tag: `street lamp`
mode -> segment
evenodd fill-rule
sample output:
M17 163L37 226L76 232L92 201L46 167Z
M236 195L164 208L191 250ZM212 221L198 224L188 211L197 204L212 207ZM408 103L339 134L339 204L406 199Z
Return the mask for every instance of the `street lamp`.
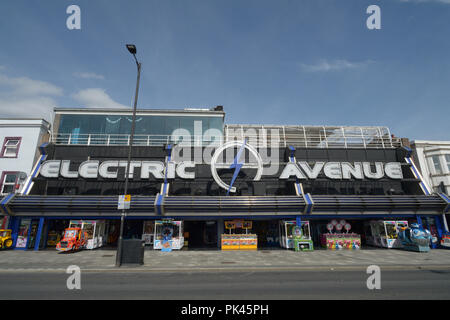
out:
M136 46L132 44L127 44L126 46L130 53L134 55L136 54L137 50L136 51Z
M136 62L137 68L137 79L135 97L133 110L131 130L129 141L128 156L126 169L125 174L125 178L124 195L127 195L128 189L128 185L129 175L131 156L135 130L135 124L137 103L139 88L140 77L141 63L137 61L136 54L137 50L135 45L131 44L127 44L126 47L133 56ZM124 207L122 210L120 228L116 258L116 267L120 267L121 265L123 249L123 234L124 224L126 213Z

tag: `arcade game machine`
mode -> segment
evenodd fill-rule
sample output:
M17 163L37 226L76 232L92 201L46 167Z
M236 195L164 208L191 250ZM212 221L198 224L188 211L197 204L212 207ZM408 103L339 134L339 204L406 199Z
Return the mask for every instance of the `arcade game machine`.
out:
M416 223L412 223L409 227L401 230L398 235L399 240L402 242L402 249L410 251L423 252L428 252L430 249L430 243L432 236L430 232L426 229L420 226Z
M34 240L36 236L36 234L38 222L35 220L24 218L26 219L21 219L20 222L15 248L18 249L29 249L33 247L34 245Z
M311 237L309 221L301 221L301 227L297 227L297 220L292 220L286 221L282 220L279 224L280 230L280 247L288 249L295 249L295 251L313 251L313 242Z
M402 248L402 242L398 239L398 235L401 230L408 227L408 221L391 221L379 220L377 221L370 221L367 229L366 240L368 245L387 248Z
M51 230L48 234L47 239L47 247L56 247L57 243L61 240L61 235L57 232L55 230Z
M155 222L153 221L144 221L143 225L142 240L144 241L145 245L153 245L154 243L154 230Z
M361 248L361 235L354 233L348 233L351 229L351 224L343 220L338 221L333 219L327 226L328 233L321 235L321 245L329 250L357 250ZM341 232L344 228L347 232ZM333 233L334 228L336 231Z
M256 234L251 234L247 233L252 229L252 221L238 220L231 221L225 221L225 227L229 232L229 234L222 234L221 241L221 250L257 250L257 244L258 242Z
M440 243L441 247L445 248L450 249L450 233L444 233L441 238L441 239Z
M166 220L159 220L155 221L154 226L154 236L153 245L155 250L159 249L164 252L169 252L174 249L179 250L183 247L184 243L183 230L183 221L176 221L169 219Z
M431 249L435 249L438 248L440 243L438 229L436 223L436 221L434 217L430 217L426 216L428 217L422 217L421 226L422 224L423 228L429 231L431 235L431 238L430 243Z
M46 239L46 246L49 247L56 247L57 243L61 240L64 234L65 229L67 228L70 222L69 220L53 220L49 221L47 238Z
M81 228L81 230L87 233L87 240L86 249L93 249L98 248L102 246L106 243L105 226L105 220L71 220L68 228Z

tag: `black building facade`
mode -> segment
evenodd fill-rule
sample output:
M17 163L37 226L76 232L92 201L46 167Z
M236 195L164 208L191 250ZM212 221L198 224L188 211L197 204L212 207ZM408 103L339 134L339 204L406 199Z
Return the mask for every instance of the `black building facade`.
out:
M359 128L361 135L353 133L355 127L312 127L223 125L224 112L211 110L191 111L141 114L143 120L153 124L151 117L165 117L170 120L156 132L146 132L142 126L140 139L133 145L128 190L131 200L127 215L128 237L144 237L147 222L164 221L183 221L183 236L190 241L188 247L220 247L220 236L227 231L224 222L239 219L253 222L253 233L258 234L258 247L272 246L278 242L266 240L280 237L280 222L289 220L309 221L315 246L320 246L320 236L329 221L344 219L351 222L353 231L363 235L364 242L365 224L372 220L403 220L420 223L429 228L438 240L447 229L446 213L449 209L449 200L446 194L433 194L423 181L412 159L412 151L380 128L366 127ZM37 249L47 247L50 232L60 232L72 220L100 220L106 223L104 244L114 245L113 234L119 220L118 197L123 194L128 147L124 132L108 132L121 118L126 119L129 110L110 117L107 109L97 116L99 121L106 120L100 132L82 132L92 130L93 125L79 125L85 120L93 116L84 110L56 111L55 128L59 128L51 142L40 147L41 156L22 193L6 195L0 204L3 214L10 216L10 226L16 241L28 223L26 249ZM185 129L184 135L168 134L163 130L176 129ZM214 135L204 134L213 129L219 129Z

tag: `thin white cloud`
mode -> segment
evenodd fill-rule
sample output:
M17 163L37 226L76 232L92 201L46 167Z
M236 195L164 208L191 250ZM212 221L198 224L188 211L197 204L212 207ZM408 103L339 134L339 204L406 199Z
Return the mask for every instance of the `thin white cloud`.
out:
M87 72L77 72L73 74L75 77L85 79L96 79L103 80L106 78L102 75L96 74L97 73Z
M301 69L307 72L322 72L337 71L349 69L355 69L359 68L364 67L373 62L374 61L356 62L352 62L345 60L334 60L332 61L322 60L317 63L313 64L300 64Z
M104 89L98 88L90 88L88 89L80 90L80 91L72 95L72 98L82 104L82 107L93 108L129 108L116 102L106 93Z
M10 77L0 72L0 117L9 118L41 118L51 122L52 118L53 108L59 107L56 98L64 96L63 89L48 82L24 77ZM128 108L112 100L104 89L96 88L81 90L70 96L81 105L79 107L94 108Z
M36 80L31 79L26 77L20 77L14 78L10 77L0 74L0 87L8 87L13 90L10 93L17 95L24 96L42 95L61 96L63 92L62 89L50 83L44 81Z
M0 117L29 118L42 118L51 121L52 108L56 106L54 97L63 95L62 89L50 83L43 81L31 79L27 77L9 77L0 73Z
M47 97L37 97L19 98L15 97L9 98L5 98L0 96L0 117L11 118L36 118L45 119L50 122L52 117L53 108L57 106L55 101L51 98Z

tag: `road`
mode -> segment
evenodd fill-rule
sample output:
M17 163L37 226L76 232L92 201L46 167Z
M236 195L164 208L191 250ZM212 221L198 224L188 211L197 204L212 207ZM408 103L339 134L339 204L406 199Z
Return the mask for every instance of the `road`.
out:
M309 269L288 271L274 270L257 271L251 270L216 271L150 272L140 272L129 269L125 271L81 271L81 290L69 290L66 285L69 275L62 271L52 271L0 272L0 299L155 299L172 300L177 299L200 300L204 299L223 300L258 300L273 299L277 300L328 299L450 299L450 268L440 267L421 269L417 267L396 268L382 268L381 273L381 289L368 290L366 282L369 276L364 268L335 268Z

